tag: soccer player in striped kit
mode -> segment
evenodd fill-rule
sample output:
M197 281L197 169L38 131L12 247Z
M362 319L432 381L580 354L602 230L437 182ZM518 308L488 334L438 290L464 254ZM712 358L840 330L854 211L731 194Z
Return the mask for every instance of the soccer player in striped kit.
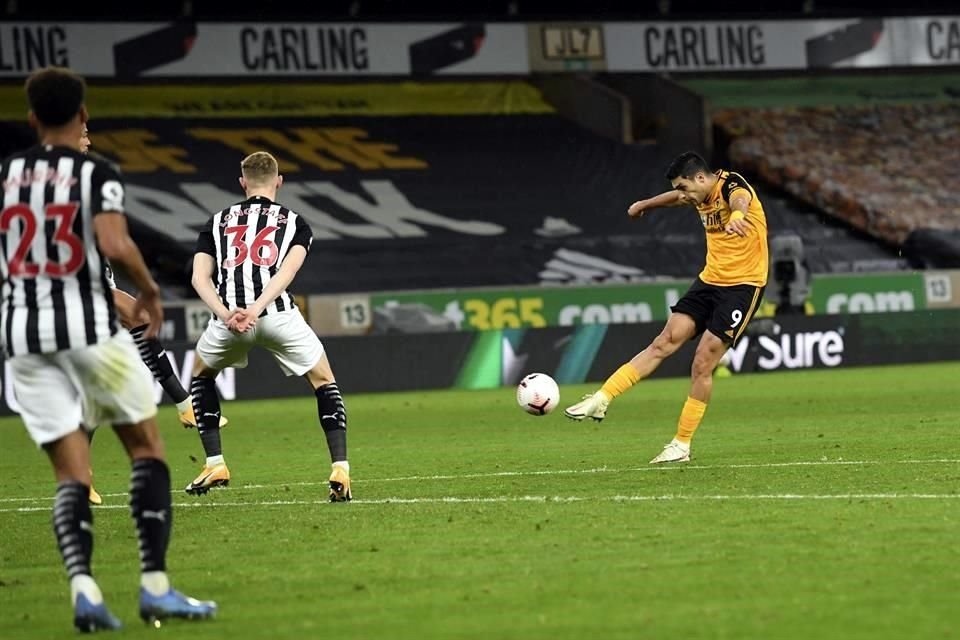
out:
M111 265L105 260L105 267L108 285L111 291L119 322L131 333L138 348L141 359L169 397L176 405L181 423L188 428L197 426L190 394L184 389L175 373L163 347L158 337L148 337L145 333L150 320L143 311L136 312L136 299L128 293L117 287ZM80 141L80 151L85 154L89 151L91 144L88 128L85 124ZM89 494L89 503L96 505L102 504L103 500L92 484L92 470ZM96 425L88 431L88 436L92 444ZM220 426L226 426L228 419L222 416Z
M49 456L58 483L53 511L54 531L68 575L76 629L87 632L122 627L120 621L110 613L92 573L93 519L88 500L90 479L88 438L79 425L111 424L132 461L130 505L137 532L141 562L140 616L146 621L170 617L207 618L216 614L216 604L188 598L173 589L166 573L166 554L172 523L170 476L156 422L152 380L129 333L119 330L104 267L106 258L123 265L140 291L135 309L148 315L147 337L155 336L163 320L159 291L128 231L124 210L124 189L117 170L104 160L80 153L80 138L87 120L84 80L65 68L46 68L33 73L26 83L30 124L37 130L41 144L6 158L0 166L4 200L0 214L0 274L3 278L0 332L22 417L30 436Z
M303 264L312 243L312 230L303 218L274 200L283 181L276 159L268 152L256 152L242 160L240 184L248 198L213 215L199 235L193 268L192 285L214 315L198 342L191 386L199 432L207 458L199 476L185 488L188 494L203 494L213 487L228 484L231 476L223 458L219 426L220 406L214 379L226 366L245 367L249 350L258 344L270 351L286 375L304 376L313 388L317 401L319 418L333 463L329 480L329 499L334 502L349 501L352 497L347 456L345 407L322 343L303 318L287 288Z

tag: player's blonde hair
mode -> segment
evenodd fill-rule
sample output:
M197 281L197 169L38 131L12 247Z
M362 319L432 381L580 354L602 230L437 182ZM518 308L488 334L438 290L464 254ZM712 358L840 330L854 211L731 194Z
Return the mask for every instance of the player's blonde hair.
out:
M257 151L247 156L241 163L241 170L243 178L249 183L260 185L267 183L278 176L279 172L278 162L272 154L264 151Z

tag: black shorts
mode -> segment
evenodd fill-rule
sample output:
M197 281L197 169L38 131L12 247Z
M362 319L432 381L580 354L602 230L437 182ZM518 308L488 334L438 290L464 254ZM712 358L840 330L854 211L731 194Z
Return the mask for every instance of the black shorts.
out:
M693 318L696 324L697 336L708 330L729 345L735 344L752 318L762 300L764 288L749 285L720 286L708 284L697 278L691 287L677 303L671 307L671 311L685 314Z

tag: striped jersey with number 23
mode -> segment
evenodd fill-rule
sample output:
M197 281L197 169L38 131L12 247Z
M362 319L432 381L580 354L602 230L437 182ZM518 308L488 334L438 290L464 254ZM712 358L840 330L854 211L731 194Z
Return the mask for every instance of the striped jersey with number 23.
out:
M0 336L7 356L47 353L86 347L109 339L117 330L115 311L105 272L105 260L98 247L93 224L93 217L102 213L124 213L124 189L117 169L106 160L65 147L39 145L8 157L0 167L3 184L3 204L0 213L0 274L2 278L2 306L0 310Z
M215 213L198 237L196 253L206 253L215 259L217 267L215 283L221 302L229 309L250 307L261 294L293 246L301 245L309 252L312 241L312 230L301 216L281 205L261 196L255 196ZM296 307L291 293L285 291L266 307L262 315L289 310Z

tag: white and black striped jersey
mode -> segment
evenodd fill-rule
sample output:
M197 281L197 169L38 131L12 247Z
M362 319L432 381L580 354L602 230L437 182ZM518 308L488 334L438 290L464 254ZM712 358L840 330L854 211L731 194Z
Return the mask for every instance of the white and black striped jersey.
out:
M228 309L245 308L253 304L275 274L293 246L300 245L309 251L312 240L312 230L301 216L281 205L261 196L255 196L215 213L199 235L196 252L211 255L217 263L216 287L221 301ZM292 294L285 291L266 307L262 315L296 308Z
M0 166L3 183L3 205L0 214L0 275L2 279L2 306L0 310L0 337L8 357L31 353L45 353L85 347L106 340L117 332L116 316L104 269L105 261L98 247L93 225L94 216L103 212L123 212L124 189L117 169L106 160L65 147L38 145L26 151L10 155Z

